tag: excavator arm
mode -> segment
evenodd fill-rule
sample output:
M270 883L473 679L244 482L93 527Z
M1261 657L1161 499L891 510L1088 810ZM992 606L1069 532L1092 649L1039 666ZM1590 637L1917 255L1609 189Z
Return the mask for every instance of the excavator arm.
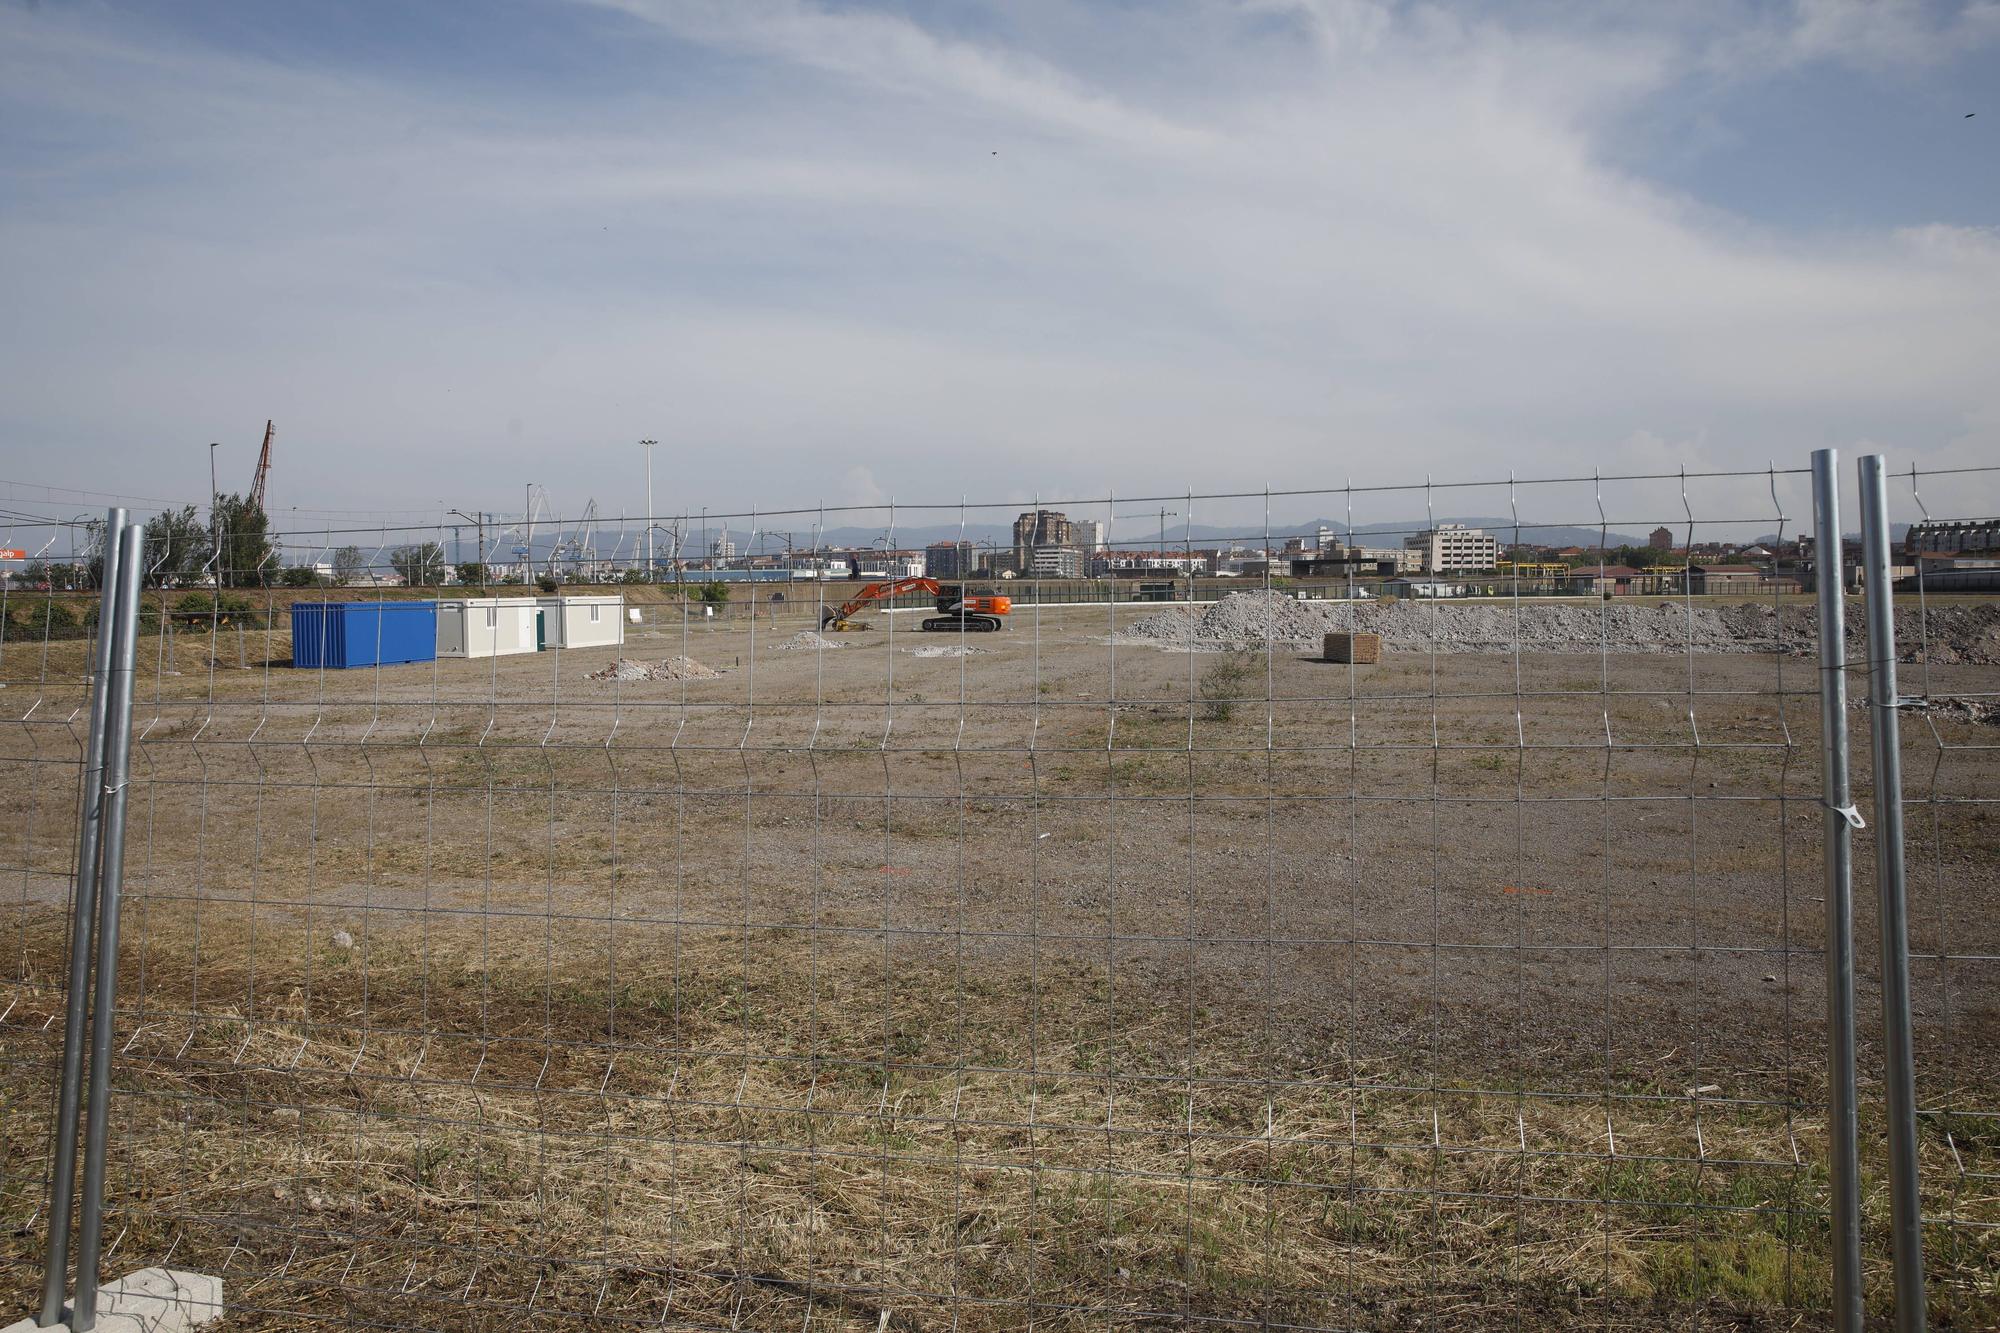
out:
M827 609L822 615L821 630L844 631L855 627L849 620L865 607L880 602L888 602L904 592L921 591L934 597L939 615L921 621L921 628L927 631L995 631L1003 627L1002 618L1011 612L1011 599L995 595L968 595L959 584L948 587L929 577L918 576L868 584L839 607Z
M940 593L940 586L935 580L919 576L867 584L850 599L839 607L826 610L822 617L822 628L845 629L850 618L868 606L879 601L887 601L902 593L910 591L923 591L935 597Z

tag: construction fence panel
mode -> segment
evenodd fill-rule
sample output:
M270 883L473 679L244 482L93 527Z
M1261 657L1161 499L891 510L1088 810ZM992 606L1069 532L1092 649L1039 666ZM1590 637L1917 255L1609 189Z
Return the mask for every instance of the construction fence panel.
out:
M1507 576L1465 598L1307 597L1271 568L1207 605L1021 601L1000 634L921 632L922 606L877 611L870 630L817 636L827 586L787 587L784 616L706 615L699 601L651 602L623 645L327 670L292 666L287 592L245 585L186 615L183 590L148 592L138 678L106 1238L108 1274L158 1263L223 1275L232 1327L530 1328L1793 1327L1831 1303L1819 706L1813 597L1782 553L1811 527L1804 469L1042 502L1157 546L1161 507L1175 548L1276 547L1299 522L1324 519L1387 547L1450 515L1482 515L1501 544L1586 548L1606 591L1557 597ZM2000 637L1989 601L1906 595L1907 686L1932 704L1905 721L1922 1161L1932 1313L1969 1327L1993 1324L1999 1032L1991 727ZM19 1309L38 1286L88 641L54 629L64 593L10 600L0 658L4 986L6 1291ZM1881 1031L1867 831L1856 834L1862 1177L1879 1181ZM894 532L1010 523L1017 506L709 516L745 533L839 522ZM1613 593L1615 548L1664 525L1671 593ZM1888 1309L1885 1198L1863 1188L1867 1303ZM1747 573L1704 589L1705 546L1758 543ZM1379 661L1323 661L1327 633L1380 634ZM1869 790L1863 687L1854 688L1854 791Z

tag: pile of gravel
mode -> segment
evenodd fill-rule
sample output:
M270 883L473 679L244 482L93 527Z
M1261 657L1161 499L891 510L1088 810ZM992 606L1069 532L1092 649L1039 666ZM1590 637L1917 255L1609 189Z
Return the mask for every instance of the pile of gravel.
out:
M587 676L589 680L627 682L699 679L712 679L720 677L724 673L685 656L677 656L653 663L632 659L620 659L614 664Z
M769 646L771 651L792 651L826 649L837 649L844 646L841 642L826 637L813 630L803 630L787 639Z
M992 650L955 644L953 645L931 645L907 650L911 655L921 658L958 658L987 653Z
M1781 618L1770 604L1693 605L1675 599L1633 599L1575 605L1508 601L1394 602L1299 601L1278 591L1229 593L1210 607L1171 606L1121 629L1110 641L1207 652L1268 642L1317 647L1329 630L1380 633L1386 650L1440 654L1512 652L1565 653L1686 653L1815 652L1814 611L1803 599ZM1921 636L1916 608L1898 608L1897 627L1900 656L1913 661L1923 646L1934 663L2000 664L2000 606L1932 608ZM1847 623L1850 657L1860 652L1862 629L1858 612Z

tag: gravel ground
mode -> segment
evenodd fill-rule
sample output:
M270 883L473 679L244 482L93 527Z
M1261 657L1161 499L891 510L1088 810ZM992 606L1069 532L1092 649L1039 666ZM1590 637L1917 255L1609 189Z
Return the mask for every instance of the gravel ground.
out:
M988 653L986 649L955 645L934 645L907 650L912 656L923 658L960 658Z

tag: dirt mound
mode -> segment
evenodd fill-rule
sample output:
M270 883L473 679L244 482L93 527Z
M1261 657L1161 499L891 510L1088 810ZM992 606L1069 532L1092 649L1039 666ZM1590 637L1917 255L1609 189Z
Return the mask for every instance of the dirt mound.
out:
M719 677L724 673L686 656L677 656L653 663L632 659L620 659L614 664L587 676L588 680L629 682L669 680L710 679Z
M844 646L841 642L826 637L813 630L803 630L789 638L770 646L770 650L779 652L826 649L837 649Z

